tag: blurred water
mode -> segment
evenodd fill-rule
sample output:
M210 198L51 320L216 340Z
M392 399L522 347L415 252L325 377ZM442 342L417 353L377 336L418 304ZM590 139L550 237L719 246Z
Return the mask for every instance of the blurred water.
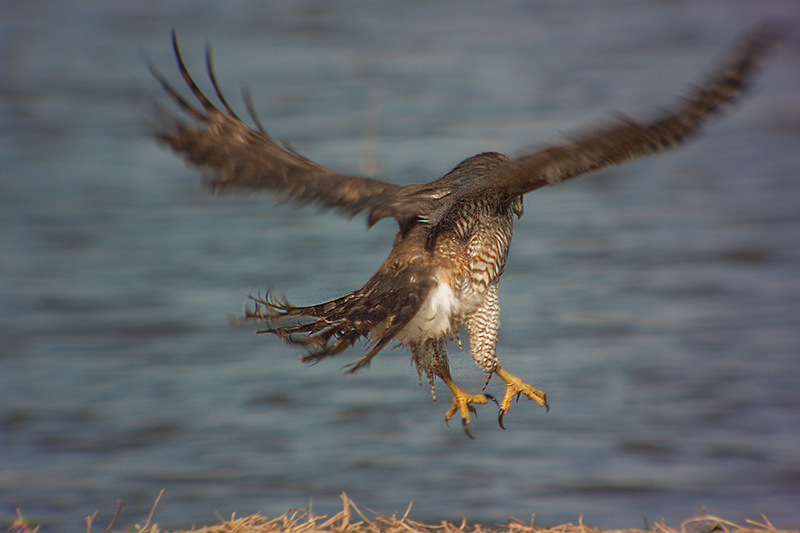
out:
M463 158L485 149L516 153L617 109L641 114L663 104L704 72L742 32L767 13L800 21L796 1L533 2L194 2L6 1L0 6L0 92L0 500L7 520L17 507L50 530L84 528L83 518L99 509L98 523L111 520L119 497L126 503L121 523L143 522L161 488L167 489L154 518L164 528L216 521L214 512L279 514L310 502L318 514L336 511L343 490L359 504L385 513L402 512L415 499L413 519L503 522L511 515L549 525L580 519L604 527L635 527L663 515L671 525L702 510L736 520L766 515L778 526L800 525L800 184L800 42L795 34L758 85L755 96L700 141L681 150L529 196L502 284L503 325L499 350L504 364L549 393L551 413L524 402L514 407L501 432L489 407L473 423L474 442L442 421L447 402L432 404L403 351L388 351L360 376L342 376L338 370L360 352L309 368L297 363L297 348L229 329L228 319L244 306L243 292L275 287L300 303L330 298L361 285L384 259L394 230L388 221L365 233L362 221L273 205L265 195L206 197L197 188L195 175L147 136L148 94L163 100L147 72L141 51L176 80L169 43L170 26L178 28L189 67L201 73L204 43L213 42L221 83L235 101L241 79L250 83L259 112L271 131L314 159L345 173L377 166L379 176L404 183L437 178ZM475 389L482 383L465 350L451 349L457 379Z

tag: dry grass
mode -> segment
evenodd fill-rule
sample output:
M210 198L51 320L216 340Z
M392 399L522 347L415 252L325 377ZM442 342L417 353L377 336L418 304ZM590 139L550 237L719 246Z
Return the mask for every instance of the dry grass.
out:
M550 528L537 527L534 523L510 518L507 525L491 527L477 524L470 524L465 520L458 524L443 521L438 524L423 524L409 519L411 504L402 516L381 514L372 512L367 516L352 502L346 494L342 494L343 510L332 516L315 516L312 512L300 509L294 509L277 518L268 518L257 514L239 519L234 515L227 519L220 517L220 524L189 530L174 531L170 533L791 533L798 533L800 530L783 530L775 528L765 516L761 522L747 520L743 526L712 516L703 516L686 520L677 527L669 527L661 521L656 521L650 529L607 530L586 526L580 521L576 524L569 523ZM161 496L160 494L145 524L114 530L122 506L112 522L104 528L95 526L93 516L86 518L87 532L169 533L160 529L152 519ZM35 533L40 529L19 516L8 530L14 533Z

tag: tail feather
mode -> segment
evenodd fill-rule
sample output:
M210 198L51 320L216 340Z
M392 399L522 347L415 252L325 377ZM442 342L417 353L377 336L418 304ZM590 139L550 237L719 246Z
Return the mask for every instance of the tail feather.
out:
M255 308L245 310L244 321L259 321L265 323L266 327L258 329L256 333L272 333L291 343L305 347L309 352L301 358L305 362L317 362L324 358L337 355L361 340L365 340L368 351L360 360L348 366L350 372L354 372L368 364L411 320L419 310L433 283L426 271L412 263L393 269L380 270L361 288L342 297L315 305L297 306L270 293L265 296L250 296Z
M257 333L273 333L288 341L306 347L310 353L302 359L306 361L314 361L340 353L352 345L361 338L368 336L370 330L352 320L348 320L348 307L357 295L357 291L337 299L312 306L295 306L285 299L280 300L270 292L264 297L249 296L254 303L254 309L246 309L245 320L258 320L266 323L266 328L257 329Z

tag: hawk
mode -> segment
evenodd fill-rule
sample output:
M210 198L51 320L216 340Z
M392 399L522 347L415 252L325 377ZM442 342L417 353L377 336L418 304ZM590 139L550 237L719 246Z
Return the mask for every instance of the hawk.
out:
M728 61L703 83L691 88L676 106L643 123L618 114L600 128L514 159L491 151L467 158L442 177L429 182L402 186L367 177L340 174L303 156L286 144L279 144L265 130L254 111L250 94L243 92L245 106L255 126L249 126L235 112L221 93L214 73L210 51L206 50L206 71L219 103L215 105L198 87L183 61L175 31L171 39L179 71L195 102L181 95L152 64L151 73L183 113L164 112L156 138L192 165L207 171L206 187L215 192L230 187L273 191L283 200L335 210L350 216L365 214L369 228L383 218L394 218L399 227L389 257L362 287L334 300L307 306L296 306L271 294L250 297L254 307L246 308L243 320L257 322L257 333L273 333L308 350L301 360L312 363L339 354L362 340L367 353L349 367L352 373L365 366L391 342L408 348L420 378L425 374L435 401L435 379L440 379L454 396L445 416L447 422L458 412L466 434L475 405L497 400L483 391L493 375L503 380L506 390L498 405L500 426L514 399L522 395L549 409L545 394L499 364L496 348L499 320L498 286L509 250L514 220L523 214L523 195L536 189L677 146L693 136L705 122L740 97L768 53L787 31L775 21L762 23L739 44ZM446 349L447 341L457 337L461 327L467 328L471 356L484 373L487 381L480 393L467 393L452 379Z

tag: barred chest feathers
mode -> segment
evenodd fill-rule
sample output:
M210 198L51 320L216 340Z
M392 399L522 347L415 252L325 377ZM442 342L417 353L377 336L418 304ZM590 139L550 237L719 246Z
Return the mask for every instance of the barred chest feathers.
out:
M456 272L444 267L437 270L434 276L437 283L429 292L418 312L395 339L404 343L421 342L427 339L456 334L460 325L483 304L489 285L498 282L505 265L513 229L513 215L522 215L522 201L521 196L499 215L474 217L463 217L468 224L456 224L453 234L447 235L447 241L438 246L436 251L444 256L455 256ZM457 252L453 253L453 243L459 243Z

